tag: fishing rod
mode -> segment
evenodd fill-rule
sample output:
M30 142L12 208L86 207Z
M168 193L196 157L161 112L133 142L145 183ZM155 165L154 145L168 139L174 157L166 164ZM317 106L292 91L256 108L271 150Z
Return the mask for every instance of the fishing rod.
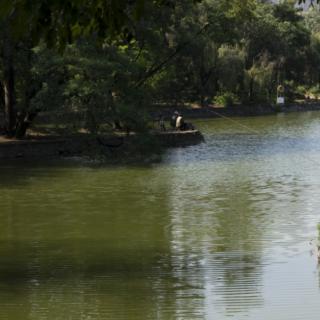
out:
M172 53L165 59L157 65L155 67L151 67L146 73L145 77L139 81L136 85L136 89L142 86L146 81L160 71L174 58L191 42L189 41L185 41L185 42L178 46L174 52ZM201 34L207 29L210 24L208 22L204 24L204 25L195 35L195 36L199 36Z

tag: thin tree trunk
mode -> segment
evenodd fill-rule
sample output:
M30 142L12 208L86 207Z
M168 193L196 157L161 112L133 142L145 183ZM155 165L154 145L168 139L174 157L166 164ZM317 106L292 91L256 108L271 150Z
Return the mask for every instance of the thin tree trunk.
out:
M21 111L17 114L16 125L16 129L15 136L18 138L23 138L25 135L27 130L36 116L38 112L35 111L31 112L30 109L30 103L36 92L32 84L31 69L31 58L32 60L31 42L26 40L24 44L26 48L26 69L24 79L25 86L24 89L24 99Z
M11 58L4 62L6 63L4 73L3 87L4 89L4 111L5 115L4 122L6 134L9 136L13 136L14 134L15 125L16 121L16 117L14 105L15 104L14 97L14 72Z
M112 89L109 89L108 92L108 103L107 101L108 108L112 115L113 121L113 129L118 130L122 130L122 127L120 121L118 117L118 115L117 111L115 107L113 94L112 93Z
M15 95L14 91L15 87L14 76L13 53L13 50L9 32L7 27L5 31L3 50L3 81L2 81L4 93L4 119L5 131L8 136L13 136L15 128L16 121L15 102Z
M24 137L26 134L27 130L30 126L33 121L37 115L37 112L33 112L31 113L27 112L27 113L24 112L19 118L15 134L16 138L20 139Z
M252 78L250 79L249 88L249 100L251 103L254 99L254 79Z

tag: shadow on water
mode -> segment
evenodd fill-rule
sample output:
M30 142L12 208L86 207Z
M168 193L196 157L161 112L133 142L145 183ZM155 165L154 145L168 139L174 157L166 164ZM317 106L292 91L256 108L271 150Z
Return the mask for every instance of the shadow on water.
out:
M0 253L1 257L0 276L0 280L9 282L22 281L36 276L37 278L46 279L53 277L61 278L72 277L78 274L88 277L93 277L106 275L114 273L126 273L147 274L153 270L157 270L157 264L160 258L166 255L166 249L151 243L144 248L139 242L144 240L137 237L134 241L141 245L137 249L132 245L127 244L127 247L114 243L104 244L109 239L78 239L76 238L47 240L44 235L42 240L41 238L29 240L25 239L20 241L14 240L6 241L2 240Z
M44 159L42 160L30 160L18 159L7 161L9 160L0 160L0 189L2 188L6 189L16 185L19 186L23 186L32 183L36 179L46 178L51 175L55 177L59 177L63 178L70 173L92 170L110 170L114 171L142 169L150 169L157 165L161 164L161 158L151 158L146 161L143 161L111 163L102 159L91 159L87 158L76 157L72 158L68 158L57 160Z
M18 180L24 185L24 179L33 178L26 184L23 195L18 187L5 189L1 194L0 257L0 319L66 319L92 318L97 319L154 319L163 314L160 318L170 319L175 312L171 294L175 282L170 263L169 244L164 228L169 222L167 200L167 178L165 173L151 170L149 166L139 166L116 170L105 170L105 167L92 169L93 168L53 169L50 174L47 167L36 168L25 168L23 180ZM20 174L19 169L10 173Z

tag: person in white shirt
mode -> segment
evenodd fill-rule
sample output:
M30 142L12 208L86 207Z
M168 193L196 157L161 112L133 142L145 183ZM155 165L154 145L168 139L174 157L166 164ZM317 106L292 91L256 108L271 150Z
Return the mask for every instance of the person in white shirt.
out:
M183 115L179 114L176 120L176 129L179 130L183 130L184 125L184 121L182 116Z

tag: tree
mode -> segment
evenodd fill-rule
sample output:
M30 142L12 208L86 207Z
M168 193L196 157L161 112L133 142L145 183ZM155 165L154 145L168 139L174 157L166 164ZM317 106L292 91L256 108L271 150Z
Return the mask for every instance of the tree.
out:
M300 85L315 85L319 79L319 66L320 48L316 26L317 18L315 14L312 19L298 11L291 0L275 4L269 1L251 0L156 0L150 1L58 0L12 1L4 0L0 15L1 30L0 39L2 50L0 54L0 104L5 111L6 133L21 137L39 110L47 110L54 107L66 113L81 115L79 123L93 132L106 128L101 123L122 123L125 127L139 129L141 123L136 119L144 119L139 110L147 104L190 102L210 103L219 94L233 97L237 100L248 101L271 101L279 83L289 83L293 90Z
M2 60L3 78L1 82L4 92L5 130L9 136L15 135L22 136L30 119L25 108L18 118L15 108L15 70L14 53L16 45L27 39L27 43L32 43L32 47L39 43L40 39L44 39L47 46L63 50L67 43L71 43L80 37L95 35L96 41L102 43L106 38L113 39L125 39L129 42L136 34L137 23L145 16L145 9L147 3L143 0L131 1L127 0L107 1L100 0L88 1L79 0L59 1L43 0L31 1L15 1L3 0L1 5L0 18L0 25L3 31L2 42ZM174 1L154 0L147 4L155 9L174 7ZM20 126L19 121L24 122Z

